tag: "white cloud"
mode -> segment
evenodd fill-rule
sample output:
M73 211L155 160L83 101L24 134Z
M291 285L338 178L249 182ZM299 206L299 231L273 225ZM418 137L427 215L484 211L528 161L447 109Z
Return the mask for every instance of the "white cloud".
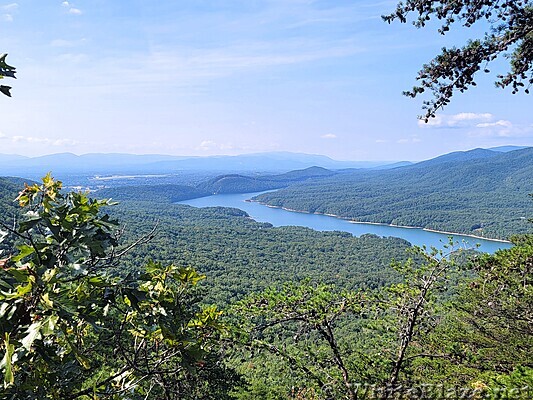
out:
M490 119L494 116L493 115L489 113L460 113L451 116L451 121L456 122L460 121L481 120L479 119L484 120Z
M0 133L0 138L10 139L14 143L24 143L44 145L59 147L72 146L79 144L79 142L75 140L65 138L55 139L43 137L22 136L22 135L11 136L1 135Z
M476 125L477 128L481 128L500 127L505 127L509 128L513 126L513 125L510 121L504 120L499 120L495 122L484 123L480 123Z
M474 126L477 124L490 121L495 117L489 113L480 113L462 112L464 113L452 114L454 115L440 114L437 115L426 123L422 120L417 121L420 128L466 128Z
M63 1L61 4L63 7L68 8L68 13L74 15L81 15L83 12L79 9L74 7L72 6L74 5L67 1Z
M326 139L333 139L337 138L337 135L333 134L325 134L321 136L321 138Z
M421 142L421 140L418 135L414 134L408 137L399 139L395 142L400 144L413 143L417 143ZM375 141L378 143L383 143L387 142L383 140L381 141Z
M468 137L492 137L496 138L519 137L531 137L533 131L532 127L524 125L519 126L512 123L511 121L502 119L496 120L496 117L490 113L476 113L465 112L451 115L439 114L434 118L430 120L426 125L423 121L419 121L419 127L424 128L445 129L462 129L467 130Z
M200 143L200 145L195 148L195 150L208 151L217 151L221 150L222 151L235 150L236 148L233 144L229 143L218 143L211 140L205 140ZM243 148L238 148L241 149Z
M377 143L388 143L388 140L382 139L378 139L374 141Z
M332 43L303 42L299 40L286 40L282 42L255 42L212 48L192 48L179 46L162 49L148 53L142 52L127 53L107 58L94 59L90 64L85 58L72 54L62 56L69 61L86 63L83 67L84 74L93 77L92 82L107 91L111 87L131 87L131 85L166 83L174 85L190 87L200 87L208 84L213 80L247 72L253 72L264 69L294 65L299 65L326 59L349 56L361 51L351 43L336 45ZM59 39L53 45L68 48L68 43Z
M59 139L51 141L51 145L56 146L74 146L78 144L79 144L79 142L75 140L69 139Z
M16 3L11 3L6 5L0 6L0 10L5 11L0 17L2 21L7 22L13 22L14 19L13 14L18 8L18 4Z
M203 140L198 147L199 150L203 150L205 151L213 149L217 147L217 145L214 141L208 140Z
M13 142L18 143L22 142L33 143L49 143L49 139L45 138L41 138L28 136L24 136L16 135L18 136L14 136L11 138Z
M529 138L533 137L533 125L517 125L507 120L499 120L494 122L477 124L475 129L469 132L469 136L474 137L482 137L505 138Z
M54 39L56 40L51 40L53 41L49 44L53 47L72 47L74 46L74 42L62 39Z
M14 10L18 8L18 4L16 3L11 3L0 7L1 9L6 11L10 11Z

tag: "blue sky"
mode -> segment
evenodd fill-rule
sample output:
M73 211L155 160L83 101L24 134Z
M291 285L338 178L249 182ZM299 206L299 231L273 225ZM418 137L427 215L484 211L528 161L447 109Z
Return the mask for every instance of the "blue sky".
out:
M18 80L11 81L13 98L1 97L0 153L32 156L60 152L116 152L188 155L236 154L269 151L288 151L323 154L342 160L421 160L451 151L511 144L533 145L532 101L530 96L493 88L494 75L481 76L475 89L460 95L428 125L418 122L422 100L405 98L400 92L413 86L418 69L443 47L480 35L483 26L441 37L434 26L419 30L410 25L382 23L380 16L394 9L395 1L231 0L96 0L62 1L24 0L0 3L1 52L9 53L7 61L18 68Z

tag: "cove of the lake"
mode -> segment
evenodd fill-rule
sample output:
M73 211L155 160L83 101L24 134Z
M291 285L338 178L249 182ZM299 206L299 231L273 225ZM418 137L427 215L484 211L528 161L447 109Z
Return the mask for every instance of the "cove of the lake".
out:
M365 223L354 223L347 220L332 216L303 213L265 206L259 203L246 201L260 193L247 193L245 194L220 194L178 202L195 207L231 207L240 209L248 213L250 217L259 222L267 222L275 226L301 226L320 231L345 231L357 236L365 234L373 234L384 237L390 236L403 238L414 245L440 248L449 243L450 234L430 231L419 228L411 228ZM510 243L454 234L452 239L462 247L473 248L479 244L478 250L489 253L493 253L497 250L512 247Z

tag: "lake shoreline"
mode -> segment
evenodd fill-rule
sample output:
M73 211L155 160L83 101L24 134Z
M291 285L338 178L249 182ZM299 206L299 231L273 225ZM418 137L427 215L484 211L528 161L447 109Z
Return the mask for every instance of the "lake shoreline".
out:
M453 236L463 236L495 242L512 244L512 242L506 240L484 237L471 234L436 230L434 229L421 227L411 226L407 226L383 223L358 221L352 219L347 217L344 217L333 214L316 212L312 213L308 211L291 209L286 207L278 206L271 205L263 202L251 199L247 199L246 202L251 202L263 205L264 206L272 208L281 209L286 211L307 214L321 215L333 217L339 219L345 220L351 223L358 224L366 224L382 226L387 226L397 228L414 229L418 229L422 230L441 234L445 234Z

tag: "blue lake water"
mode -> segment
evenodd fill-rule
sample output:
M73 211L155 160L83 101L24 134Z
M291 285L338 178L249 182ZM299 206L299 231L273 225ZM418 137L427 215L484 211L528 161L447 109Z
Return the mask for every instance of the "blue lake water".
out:
M332 216L301 213L266 206L258 203L245 201L260 193L247 193L245 194L219 194L180 202L180 203L196 207L214 207L218 206L238 208L248 213L250 217L259 222L267 222L275 226L301 226L320 231L345 231L357 236L365 234L373 234L384 237L392 236L402 238L415 245L441 248L449 242L450 234L429 231L419 228L409 228L363 223L355 223ZM461 235L453 235L454 242L458 242L460 246L472 248L479 244L478 250L491 253L500 249L512 247L510 243L497 241L487 240Z

